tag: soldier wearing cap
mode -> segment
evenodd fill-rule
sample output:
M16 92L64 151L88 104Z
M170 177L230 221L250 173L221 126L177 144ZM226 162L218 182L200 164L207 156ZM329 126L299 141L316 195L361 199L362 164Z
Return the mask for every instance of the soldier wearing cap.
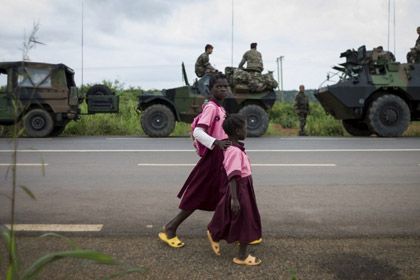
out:
M304 85L300 85L299 87L299 91L295 98L295 103L294 105L295 111L299 118L300 125L299 136L306 136L306 134L304 128L306 124L306 119L309 112L309 106L308 97L304 94L305 89Z
M238 67L238 68L243 69L243 66L246 61L247 65L246 70L248 71L261 73L263 70L263 64L261 52L257 51L257 43L251 43L250 46L250 50L249 50L245 52L241 61Z
M197 76L201 78L202 77L206 74L209 73L214 72L217 70L210 64L209 59L209 55L212 54L213 50L213 46L209 44L208 43L205 47L205 52L200 55L197 59L196 63L195 64L195 72Z

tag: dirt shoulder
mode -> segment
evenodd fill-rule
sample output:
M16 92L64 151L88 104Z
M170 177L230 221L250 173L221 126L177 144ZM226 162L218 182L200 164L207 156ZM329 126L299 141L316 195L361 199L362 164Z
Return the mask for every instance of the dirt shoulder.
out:
M144 267L144 272L124 276L117 279L292 279L294 275L300 279L416 279L420 273L420 238L368 238L346 239L323 239L307 238L303 239L285 238L266 238L262 244L250 248L252 253L264 261L260 267L245 267L234 265L231 260L235 256L237 245L222 243L222 256L218 257L213 254L204 235L202 238L184 238L186 245L183 249L171 249L156 238L150 237L76 237L71 239L85 249L95 249L111 255L129 267ZM41 274L39 279L99 279L104 276L120 271L120 267L108 267L75 260L60 260L46 268ZM18 244L19 254L25 267L42 255L57 250L69 249L64 241L56 238L18 237ZM1 275L4 275L4 259L2 257ZM2 243L0 248L4 258L5 248Z

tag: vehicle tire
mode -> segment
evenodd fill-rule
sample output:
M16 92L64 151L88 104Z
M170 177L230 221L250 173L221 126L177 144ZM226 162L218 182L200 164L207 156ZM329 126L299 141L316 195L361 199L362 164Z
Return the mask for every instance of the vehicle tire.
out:
M89 96L96 95L112 95L113 93L111 90L111 89L104 85L98 84L96 84L89 88L89 89L86 94L87 98L89 98Z
M342 122L343 126L348 133L353 136L370 136L372 133L372 131L371 131L366 123L360 120L343 120Z
M149 107L142 113L140 121L142 127L144 131L148 136L153 137L166 137L171 134L175 127L175 117L171 109L164 105L156 104Z
M51 116L48 112L43 109L31 109L24 117L24 126L28 137L40 138L41 137L47 137L53 130L54 126L54 122Z
M397 137L402 135L407 128L409 124L410 120L410 110L408 106L403 99L395 95L389 94L381 96L372 102L368 111L368 124L370 129L380 137Z
M247 123L247 137L259 137L265 134L268 128L269 123L269 119L268 115L264 109L260 106L256 105L247 105L239 110L239 113L243 115L246 119Z

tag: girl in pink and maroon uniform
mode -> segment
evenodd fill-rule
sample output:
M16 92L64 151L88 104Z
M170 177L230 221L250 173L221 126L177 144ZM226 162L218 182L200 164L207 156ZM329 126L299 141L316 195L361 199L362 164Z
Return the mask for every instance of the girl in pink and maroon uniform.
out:
M218 204L213 217L208 226L208 238L215 254L220 255L220 249L219 240L225 240L229 243L236 242L240 242L239 251L239 256L233 259L234 263L242 265L257 265L261 263L261 260L253 256L247 254L247 247L249 243L261 239L261 222L253 187L250 162L245 152L244 144L238 141L245 139L246 133L246 122L242 115L234 114L229 116L223 123L223 127L233 144L224 151L224 167L226 171L229 182L229 189Z
M227 187L227 177L223 167L223 150L230 146L230 141L226 140L227 136L222 127L223 122L226 116L226 112L221 105L225 97L231 92L226 78L223 74L219 73L211 76L209 86L212 97L210 101L204 106L202 114L192 134L200 143L208 148L207 150L192 171L177 196L182 199L179 207L181 211L170 221L164 226L163 231L159 233L159 238L173 248L179 248L185 245L177 236L176 232L180 224L196 210L214 211L217 205L224 193Z

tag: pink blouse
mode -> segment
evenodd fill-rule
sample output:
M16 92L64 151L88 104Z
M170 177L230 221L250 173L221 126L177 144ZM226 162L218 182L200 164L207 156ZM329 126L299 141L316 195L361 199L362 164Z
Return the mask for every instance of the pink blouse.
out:
M225 132L222 127L223 122L226 116L226 113L223 107L211 100L204 106L203 111L199 120L196 127L201 127L207 130L206 132L211 136L219 140L229 138Z
M245 152L238 147L234 146L229 146L224 152L224 161L223 163L229 180L236 176L240 176L242 178L246 177L251 175L251 169L250 162Z

